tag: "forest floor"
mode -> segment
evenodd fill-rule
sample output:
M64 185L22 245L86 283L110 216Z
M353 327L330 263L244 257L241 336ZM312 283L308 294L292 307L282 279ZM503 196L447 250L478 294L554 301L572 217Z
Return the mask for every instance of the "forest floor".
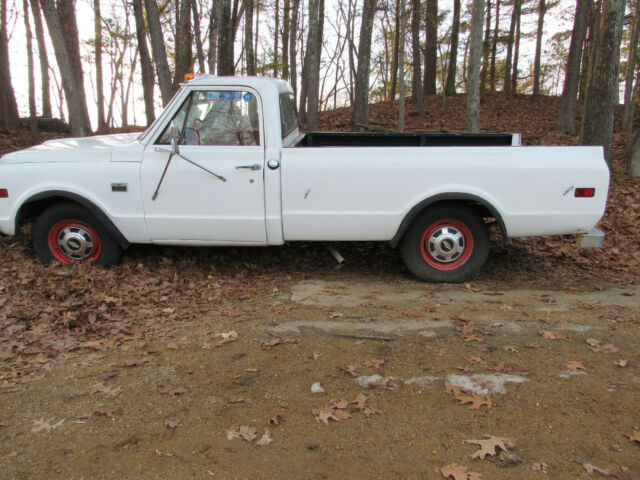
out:
M34 257L28 227L21 238L0 237L0 478L397 478L436 479L456 471L455 479L512 479L640 478L640 184L618 172L622 167L623 135L615 134L615 159L607 214L599 226L608 233L604 250L577 250L571 238L553 237L494 243L486 268L469 284L435 285L414 281L390 246L377 243L335 244L347 261L340 267L320 244L304 243L274 248L184 248L133 246L120 265L107 269L95 265L43 266ZM576 144L576 138L551 131L558 99L485 97L483 122L489 131L521 131L527 144ZM464 97L449 99L445 111L440 97L429 99L429 117L423 122L409 111L410 130L463 130ZM323 129L346 128L349 112L341 110L323 115ZM372 105L372 120L391 126L395 105ZM9 150L28 144L27 135L0 138L0 149Z

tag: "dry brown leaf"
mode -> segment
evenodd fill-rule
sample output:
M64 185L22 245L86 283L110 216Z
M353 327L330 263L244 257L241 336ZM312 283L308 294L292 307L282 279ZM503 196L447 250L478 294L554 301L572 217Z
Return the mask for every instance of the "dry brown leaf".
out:
M502 361L493 369L498 372L507 373L513 371L513 367L509 366L503 361Z
M361 391L352 402L349 403L355 404L355 409L358 410L362 410L366 407L366 403L368 399Z
M333 312L329 314L329 317L333 319L338 318L344 318L344 314L339 312Z
M254 444L257 446L264 446L269 444L274 441L273 440L270 433L269 429L265 429L265 431L262 437Z
M480 480L483 476L479 474L474 472L469 472L467 467L455 464L450 464L441 468L440 471L444 479L448 479L452 478L454 480Z
M180 421L176 420L169 420L165 422L165 427L170 429L174 429L180 426L182 426L182 424Z
M386 362L385 361L384 359L380 358L381 359L370 359L362 361L362 365L365 367L369 367L377 369Z
M162 452L158 449L156 447L155 452L155 454L160 457L173 457L175 454L167 452Z
M419 312L413 311L403 311L402 314L403 315L408 318L420 318L424 317L424 314Z
M285 418L280 414L276 414L275 416L268 420L268 425L272 426L276 426L280 423L285 421Z
M341 421L351 418L351 415L343 410L332 407L325 406L321 408L316 409L312 409L312 414L316 417L316 421L320 421L328 425L328 420Z
M585 341L592 347L589 349L596 353L616 353L620 350L612 343L606 343L599 339L590 338Z
M589 475L594 476L594 474L597 474L606 477L612 477L614 476L611 471L612 470L607 469L603 469L589 462L585 462L581 464L585 469Z
M431 339L429 338L434 338L437 336L436 332L426 330L418 332L418 335L424 338Z
M171 396L180 395L188 393L188 390L181 386L179 387L166 386L159 391L159 393L164 394L170 395Z
M455 397L455 400L457 400L461 406L468 403L472 404L469 407L470 410L479 410L482 406L486 406L489 410L493 405L490 397L484 398L472 392L471 391L471 395L460 395Z
M238 338L238 333L235 331L229 331L231 332L226 332L218 333L214 335L214 338L218 338L221 339L214 344L215 347L219 347L227 343L236 341Z
M115 396L121 393L121 387L109 387L102 384L97 384L92 386L92 388L88 394L93 395L99 393L103 394L107 396Z
M515 448L515 442L507 438L488 435L484 435L484 439L480 440L464 440L468 443L476 445L480 447L471 457L475 459L484 459L487 455L491 456L495 456L501 451L508 452L508 449Z
M380 415L384 414L384 411L380 409L368 407L363 408L363 414L368 418L373 415L376 414L380 414Z
M534 471L538 471L544 474L548 474L549 467L546 463L542 462L540 463L535 463L531 466Z
M239 427L238 432L239 436L244 440L248 442L252 442L257 436L257 429L254 427L246 425L244 425Z
M558 330L541 330L540 329L539 334L545 338L551 340L566 340L569 338L568 337L565 333Z
M347 409L350 403L345 400L339 400L331 399L326 405L326 407L339 409L342 410Z
M99 409L94 411L94 415L100 415L105 416L110 419L113 419L114 417L115 410L107 409Z
M628 437L631 442L640 443L640 430L634 430L632 435L624 435Z
M574 371L581 370L586 371L586 368L582 362L574 361L565 364L565 367L569 369Z
M445 386L445 390L449 395L453 395L455 397L462 395L463 393L462 387L456 385L446 384Z
M244 403L246 400L244 398L238 397L232 397L227 400L227 403L231 404Z
M506 352L511 353L518 353L518 352L517 348L511 345L507 345L502 349Z
M615 362L616 366L621 367L619 368L623 368L629 365L629 361L625 359L622 359Z
M65 419L63 419L55 423L51 423L55 420L53 418L46 420L43 418L38 420L34 420L34 425L31 430L31 432L36 433L42 432L49 433L53 430L59 427L64 423Z

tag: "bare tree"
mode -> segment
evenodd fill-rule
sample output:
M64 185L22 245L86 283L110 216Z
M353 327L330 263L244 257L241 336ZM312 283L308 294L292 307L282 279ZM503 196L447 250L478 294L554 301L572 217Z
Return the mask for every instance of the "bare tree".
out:
M371 51L371 41L374 21L376 10L376 0L364 0L358 51L358 63L355 87L355 99L352 120L353 124L355 125L368 123L369 76L370 71Z
M253 0L244 0L245 14L245 35L244 39L247 70L247 75L252 76L256 75L255 68L255 55L253 45Z
M175 64L175 69L173 81L173 93L179 89L180 82L184 82L185 74L193 70L192 40L191 21L191 4L192 0L176 0L176 9L179 4L179 15L176 27Z
M482 55L482 33L484 9L484 0L473 0L472 7L472 15L470 41L470 48L468 64L468 80L467 107L467 128L470 133L479 133L481 127L480 104L480 70Z
M640 0L636 0L632 3L633 13L631 21L627 59L627 69L625 79L624 104L623 125L624 130L630 130L630 126L632 118L631 112L633 87L634 81L634 75L636 67L636 62L638 51L638 45L640 29Z
M212 0L211 7L208 30L208 52L207 56L208 66L208 71L212 74L216 72L217 48L219 24L218 20L219 4L220 0Z
M426 15L426 32L425 55L424 88L425 95L435 95L436 91L437 65L438 41L438 0L427 0Z
M511 84L512 64L512 58L516 27L520 0L514 0L511 18L509 33L507 41L507 50L504 69L504 82L503 91L506 93L511 93L512 83Z
M404 60L405 54L406 15L406 11L405 0L400 0L400 10L399 14L400 22L400 35L401 41L400 41L398 57L399 69L399 96L398 129L399 132L403 132L405 127L405 102L406 98L405 89L405 64Z
M193 36L195 40L196 46L196 56L197 58L199 71L202 73L206 73L205 59L201 35L200 16L198 9L198 0L192 0L191 3L193 26Z
M412 38L412 86L412 99L417 108L418 114L421 118L425 116L423 90L421 82L421 63L420 32L421 6L420 0L411 0L412 10L411 24Z
M523 0L517 0L516 4L517 8L516 13L516 28L514 44L513 55L512 67L511 82L511 87L510 91L514 94L517 93L518 71L519 52L520 48L521 32L521 18L522 6Z
M307 95L301 95L301 102L306 96L306 120L310 129L318 129L319 72L322 40L321 17L321 12L324 8L324 0L309 0L309 26L307 40L305 59L303 69L303 90Z
M39 4L39 0L30 0L31 9L34 23L38 48L41 78L42 113L43 117L51 117L51 104L49 78L49 67L48 56L45 42L44 31Z
M79 136L87 136L91 131L84 87L84 78L80 58L77 25L75 19L75 11L71 0L60 0L57 5L51 0L41 0L41 4L52 42L62 80L62 84L69 113L69 122L72 135Z
M23 0L23 7L27 54L28 84L28 97L30 120L30 128L33 142L38 144L38 129L35 94L34 63L32 45L32 35L29 17L29 8L27 0Z
M20 125L16 100L10 74L10 62L8 46L7 23L7 7L6 0L0 0L0 128L7 130L17 129Z
M455 84L456 86L457 60L457 55L459 36L461 2L462 0L454 0L454 7L451 40L447 78L445 88L445 95L452 96L456 94Z
M173 95L173 88L171 80L171 73L169 69L166 52L164 39L159 17L159 12L156 0L144 0L148 23L149 32L158 81L163 105L164 107L170 101Z
M596 53L594 72L587 91L585 110L581 134L581 143L585 145L603 145L607 161L611 162L611 138L613 130L615 88L618 88L618 74L619 58L625 0L603 0L602 21L600 31L599 47Z
M400 25L401 21L400 14L400 0L396 0L396 9L394 42L393 45L392 61L391 84L390 99L395 100L397 90L398 72L398 56L399 52L400 30Z
M290 34L289 38L290 42L289 48L290 68L289 66L290 76L290 81L293 87L294 93L294 98L297 98L297 57L296 46L298 27L298 19L300 0L292 0L293 2L292 15L290 25Z
M575 134L576 128L576 119L577 97L580 78L580 68L583 46L586 34L586 30L588 9L588 0L577 0L576 5L576 9L567 62L564 85L561 100L559 113L555 128L569 134Z
M233 42L234 34L232 18L231 4L231 0L219 0L219 11L217 12L218 32L217 55L217 73L221 76L234 74L234 55Z
M495 90L495 68L496 62L497 48L499 29L500 10L500 6L501 0L496 0L496 12L495 19L494 32L492 40L491 53L490 76L490 91L493 93Z
M136 26L136 32L138 47L140 58L141 71L146 120L148 126L155 120L154 97L154 72L147 44L147 37L142 4L142 0L133 0L133 9Z
M538 9L538 18L536 34L536 42L534 62L534 71L533 94L534 98L540 94L540 79L541 63L542 41L544 21L544 18L548 8L548 4L543 0L539 0Z
M487 0L486 6L485 27L485 31L483 39L483 52L481 74L481 92L486 91L486 81L489 68L489 60L491 48L491 42L490 37L491 31L492 9L491 0Z
M98 117L97 121L98 127L98 131L105 131L104 100L103 77L102 54L102 27L101 4L100 0L93 0L94 20L94 53L96 73L96 79L97 113Z
M636 177L640 177L640 133L637 133L635 139L631 146L627 159L627 173L632 176Z

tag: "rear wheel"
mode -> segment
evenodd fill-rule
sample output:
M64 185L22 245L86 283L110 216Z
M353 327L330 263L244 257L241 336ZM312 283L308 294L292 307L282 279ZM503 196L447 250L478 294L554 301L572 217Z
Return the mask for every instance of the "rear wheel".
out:
M488 257L490 241L487 227L480 215L472 209L454 205L447 205L429 209L420 214L406 232L400 245L400 250L404 261L409 270L420 280L432 282L445 282L454 283L467 281L479 272Z
M122 255L122 249L99 221L85 209L75 204L65 203L52 206L40 214L34 225L33 232L34 248L39 258L45 263L49 263L54 260L67 264L85 261L95 262L105 266L109 266L119 262Z

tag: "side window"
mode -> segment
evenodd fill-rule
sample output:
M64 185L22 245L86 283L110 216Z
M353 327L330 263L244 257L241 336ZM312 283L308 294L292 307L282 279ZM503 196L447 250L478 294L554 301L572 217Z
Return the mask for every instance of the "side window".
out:
M282 137L283 138L298 126L297 113L293 94L288 93L284 93L279 96L280 104L281 125Z
M191 96L189 96L184 102L178 111L173 117L172 121L175 125L178 132L183 132L186 115L191 101ZM170 122L165 128L162 134L156 142L157 144L168 145L170 142L169 136L169 132ZM183 143L181 140L179 143Z

